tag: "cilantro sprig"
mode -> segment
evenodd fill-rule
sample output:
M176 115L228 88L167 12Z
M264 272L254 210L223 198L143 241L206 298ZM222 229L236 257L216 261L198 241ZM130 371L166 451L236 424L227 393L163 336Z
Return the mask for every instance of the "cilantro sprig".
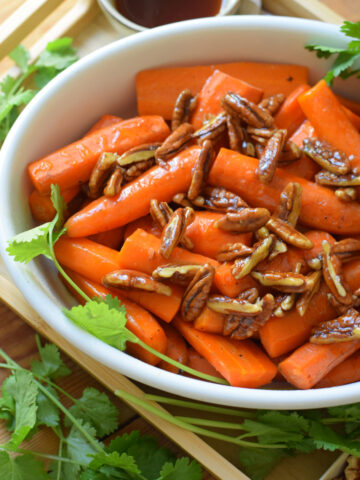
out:
M345 79L355 75L360 79L360 21L354 23L346 20L340 28L341 32L354 40L349 42L346 48L340 48L314 44L309 44L305 46L307 50L316 52L318 58L324 58L326 59L333 55L337 56L331 68L324 77L327 83L331 85L335 77L339 77Z
M56 212L53 220L15 236L9 243L7 251L18 262L26 263L41 255L53 261L59 272L74 290L83 298L85 303L68 309L63 309L64 314L75 324L106 343L120 350L125 350L128 341L136 343L149 352L163 360L199 378L217 383L228 384L225 380L197 371L172 359L149 346L129 330L126 326L126 309L117 298L107 294L106 298L97 297L90 299L66 273L57 260L54 251L54 246L58 239L67 232L64 226L64 217L66 209L66 204L62 197L58 186L51 185L51 200Z
M112 404L107 395L93 388L86 388L80 398L76 399L53 381L68 375L70 371L63 362L56 346L52 344L42 345L37 337L40 360L34 360L31 365L31 370L26 370L0 350L0 355L4 360L0 367L12 372L3 383L0 401L0 418L6 420L11 437L7 443L0 445L0 478L23 480L33 479L42 480L50 479L63 480L102 480L119 478L125 480L201 480L201 466L195 461L191 461L186 457L176 459L172 452L165 448L160 448L154 438L147 436L141 436L138 431L116 436L107 447L101 440L119 428L117 408ZM22 449L21 444L44 426L51 427L59 439L59 450L57 455L53 455ZM73 404L67 409L59 399L59 394L65 395ZM40 458L51 460L49 471L46 471Z
M38 91L42 88L59 73L75 62L78 58L75 51L72 47L72 39L67 37L58 39L48 44L35 63L30 64L30 55L28 51L24 46L20 45L13 50L9 56L13 60L20 70L20 75L16 77L7 74L0 83L0 147L5 139L10 129L24 106L28 104Z

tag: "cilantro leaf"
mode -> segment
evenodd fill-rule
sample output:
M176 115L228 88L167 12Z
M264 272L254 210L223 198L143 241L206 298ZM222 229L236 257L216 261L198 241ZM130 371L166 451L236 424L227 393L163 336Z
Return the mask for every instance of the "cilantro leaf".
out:
M15 427L16 404L14 398L11 393L13 383L17 381L14 375L9 375L4 381L2 385L1 391L0 404L0 418L4 419L7 423L7 427L9 431L13 431Z
M106 394L98 391L94 388L86 388L83 393L82 397L76 400L75 404L69 409L73 416L91 425L96 429L96 433L100 438L110 434L118 427L118 412L116 407L111 402ZM66 417L65 425L70 426L70 421Z
M305 48L310 51L315 51L318 58L329 58L332 54L339 53L346 51L346 49L334 47L312 44L306 44Z
M343 25L340 28L341 32L345 34L346 36L360 39L360 21L355 23L348 21L344 21Z
M141 436L136 444L134 444L127 449L127 453L133 457L141 472L147 480L155 480L159 477L161 470L165 463L174 462L176 457L168 449L159 447L159 446L156 440L148 436Z
M37 418L36 425L44 425L50 427L55 427L59 426L60 422L60 413L59 409L43 392L39 391L38 393L37 400L38 409L37 410ZM49 385L44 387L48 391L58 400L58 395L55 389Z
M176 460L175 464L171 463L166 463L163 467L160 473L158 480L184 480L182 479L191 480L201 480L202 476L201 468L200 464L195 461L191 461L186 457Z
M78 58L75 51L71 46L72 42L72 38L64 37L66 38L59 39L49 43L46 48L41 54L39 58L35 64L35 66L40 67L53 68L58 71L62 71L72 64L77 61Z
M106 304L107 304L110 309L114 309L125 315L126 314L126 310L125 305L121 303L118 297L113 297L112 295L108 294L107 294L105 298L106 299L100 299L102 298L98 297L100 301L105 303Z
M1 480L46 480L48 477L41 462L37 460L31 455L27 454L13 458L5 451L0 451L0 476Z
M37 412L37 402L38 388L31 373L25 370L21 370L16 372L13 376L13 380L6 385L7 392L12 396L15 402L15 423L14 430L9 445L13 448L17 448L28 435L36 424Z
M28 65L30 57L30 55L27 49L22 45L18 45L9 55L9 56L22 71L22 72L26 72Z
M338 450L338 449L355 456L360 458L360 441L350 440L341 436L332 429L318 422L311 422L310 434L317 448L321 448L326 450L333 451Z
M127 473L129 478L132 479L147 480L142 475L133 457L124 453L120 454L115 451L109 453L102 452L93 456L93 459L89 467L95 470L99 470L101 466L106 466L115 467L118 469L123 470Z
M64 377L70 374L70 371L63 362L61 358L60 353L56 345L48 343L43 346L43 348L39 342L38 347L41 359L41 361L34 359L31 363L31 371L37 376L43 377L47 377L50 379L55 380L59 378Z
M281 460L289 455L288 451L284 449L272 449L250 448L241 448L239 455L240 463L245 473L253 480L264 480L266 477Z
M85 465L89 464L92 460L92 456L96 455L98 452L94 448L78 429L73 425L68 435L65 440L66 442L66 452L69 458L80 464ZM101 448L101 443L96 440L96 432L94 428L88 424L81 421L78 421L81 425L91 437L93 437L94 442Z
M126 321L126 317L124 313L110 307L107 303L94 300L90 300L85 305L72 307L70 310L66 309L63 310L66 316L81 328L87 331L106 343L121 350L125 350L127 341L137 342L137 337L133 334L125 327Z
M34 258L40 255L43 255L50 258L50 252L48 242L48 234L50 223L47 223L21 233L12 238L7 249L6 249L9 254L14 257L15 261L27 263Z

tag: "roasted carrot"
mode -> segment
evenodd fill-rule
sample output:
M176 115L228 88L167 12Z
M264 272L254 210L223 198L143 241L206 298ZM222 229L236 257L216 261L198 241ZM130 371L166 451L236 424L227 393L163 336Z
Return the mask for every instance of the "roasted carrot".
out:
M357 130L360 130L360 116L356 114L349 109L344 106L343 107L343 108L346 114L350 120L351 122Z
M137 145L164 140L169 133L169 128L161 117L155 116L138 117L123 121L96 131L92 134L87 136L48 155L39 160L33 162L28 165L28 173L36 189L42 194L49 194L51 184L58 184L62 191L89 179L92 170L100 154L106 152L115 152L120 154Z
M96 234L89 238L95 242L96 242L109 247L116 250L120 248L122 241L124 237L124 227L120 227L110 230Z
M89 135L100 129L113 125L122 121L122 118L109 114L105 114L93 125L87 133L86 135Z
M163 328L165 332L167 339L167 348L165 354L169 357L173 359L182 364L187 365L188 361L188 349L186 343L183 338L178 332L177 330L170 325L164 325ZM179 373L179 368L172 365L162 360L159 364L159 367L165 370L175 373Z
M352 341L348 342L341 342L321 345L312 343L306 343L299 348L283 361L279 365L279 370L288 382L300 389L309 389L319 382L325 375L360 348L360 341Z
M200 150L198 146L194 146L182 151L175 157L167 162L167 168L156 166L125 186L118 195L111 197L102 197L94 201L71 217L67 222L68 235L72 237L86 236L122 226L149 213L150 200L155 198L161 201L170 201L175 194L187 190L191 180L191 171Z
M294 270L298 263L304 264L304 258L303 251L294 247L287 247L287 251L278 255L274 258L270 260L264 260L257 266L257 270L262 271L270 271L285 272L294 271Z
M223 330L224 322L224 315L214 311L207 307L205 307L202 311L200 315L196 318L193 324L194 328L201 331L211 333L222 334Z
M41 195L35 190L29 195L29 206L33 217L36 221L43 222L48 222L52 220L55 216L56 212L51 201L50 195ZM77 185L66 190L61 192L62 196L66 203L70 202L79 192L80 189Z
M345 360L340 363L328 373L316 384L316 388L327 388L351 383L355 382L360 381L360 351L357 351Z
M219 70L215 70L209 77L204 84L199 94L195 110L193 113L191 121L195 129L199 129L202 126L203 122L222 111L222 107L220 102L221 98L229 92L234 92L257 104L261 99L264 91L239 79L223 72Z
M306 233L306 236L312 241L313 245L312 249L306 250L301 250L304 260L307 261L317 257L323 253L322 242L326 241L331 244L335 243L334 237L327 232L314 230L315 231L310 231Z
M237 341L228 339L222 336L203 332L196 330L188 323L181 320L177 317L173 322L174 325L186 339L194 349L208 361L232 386L254 388L267 384L273 379L277 371L276 367L258 346L257 346L250 340Z
M219 372L203 357L195 350L192 348L188 348L188 362L187 364L189 367L206 374L221 378L223 378ZM189 374L185 373L187 376L191 376L192 378L196 378Z
M343 270L344 278L346 282L350 289L354 292L360 288L360 260L356 259L344 264L343 266Z
M313 87L299 97L299 103L305 114L315 129L317 136L329 143L334 147L343 151L349 156L353 156L351 162L352 167L360 167L360 134L351 122L346 114L339 101L323 79Z
M121 256L119 252L85 238L71 239L67 237L61 237L55 245L55 254L59 262L79 274L96 283L101 283L104 275L118 269L122 268ZM174 286L172 289L172 295L168 296L145 292L140 292L133 290L125 291L121 291L122 295L134 301L150 311L166 322L170 322L177 312L180 306L183 292L179 287Z
M308 69L304 66L253 62L237 62L231 63L185 67L165 67L142 71L137 74L136 83L138 109L139 115L150 114L158 114L167 119L171 119L173 107L176 99L180 92L187 88L194 94L198 94L206 80L216 69L240 79L263 90L265 96L281 93L287 96L298 86L308 82Z
M155 223L150 215L145 215L147 216L142 217L131 222L126 225L124 235L124 241L131 235L139 228L151 234L160 238L162 233L162 229Z
M278 203L281 192L289 182L298 182L302 187L302 204L300 218L301 223L309 227L337 234L351 235L360 233L360 205L354 202L345 204L337 198L333 191L302 178L291 175L281 169L277 169L274 178L270 184L261 183L257 174L258 160L227 149L222 149L215 160L208 179L211 185L224 187L240 195L252 206L264 207L274 211Z
M104 286L91 281L73 271L66 269L66 272L70 277L80 288L83 292L87 294L90 298L97 297L105 298L107 295L116 296L126 308L126 319L127 317L126 327L145 343L161 353L166 353L167 349L167 336L157 320L147 311L140 306L109 289L105 288ZM161 360L153 354L145 350L140 346L134 343L127 342L127 351L138 358L153 365L157 365ZM80 303L84 304L84 299L66 284L67 286L76 297Z
M249 275L239 279L235 279L232 273L232 268L234 266L230 263L221 263L216 269L214 280L214 286L221 292L225 295L231 297L235 297L240 293L250 288L255 287L259 284Z
M280 166L282 169L291 174L304 178L308 180L313 180L315 175L321 168L308 156L303 153L299 160L297 160L287 165ZM308 120L305 120L294 133L289 140L293 142L302 149L303 145L303 140L306 138L313 137L315 134L314 128Z
M260 329L260 338L263 346L270 357L277 357L292 350L302 344L309 338L311 331L314 326L322 321L330 320L336 317L336 311L329 302L327 296L329 292L326 285L322 285L319 290L314 296L305 315L301 317L295 308L286 313L283 317L272 316L270 320Z
M343 97L339 95L336 95L337 99L341 102L340 103L353 112L358 115L360 115L360 103L356 101Z
M277 113L274 118L276 126L279 128L287 130L287 136L291 137L293 134L299 127L305 119L305 116L302 110L298 101L299 96L303 93L310 89L310 86L306 84L302 84L290 93L287 97Z

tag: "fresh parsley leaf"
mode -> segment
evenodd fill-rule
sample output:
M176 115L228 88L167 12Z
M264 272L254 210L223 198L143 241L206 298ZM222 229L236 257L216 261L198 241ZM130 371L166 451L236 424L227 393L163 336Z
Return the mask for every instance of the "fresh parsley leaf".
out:
M74 424L70 430L69 434L66 438L66 444L67 454L69 458L82 465L88 465L92 461L92 457L98 453L93 446L89 442L82 434ZM79 422L86 431L93 439L95 443L99 446L101 450L102 444L96 440L96 430L90 425L85 423L80 420Z
M39 226L19 234L12 238L6 251L12 256L14 256L14 260L18 262L27 263L38 256L43 255L50 258L50 253L48 241L48 235L50 223L46 223Z
M41 359L41 361L34 359L31 363L31 371L37 376L46 377L52 380L67 376L71 373L70 371L63 362L61 358L60 353L56 345L48 343L43 346L43 348L39 342L38 347Z
M14 430L9 445L13 448L17 448L28 435L36 424L37 412L37 404L38 388L30 371L22 370L16 372L13 376L13 380L6 385L7 392L13 397L15 404L15 423Z
M90 468L102 471L99 469L103 466L117 467L117 469L124 470L130 479L139 480L148 480L142 476L140 471L133 457L124 453L120 454L116 451L109 453L104 452L94 455L92 462L90 464Z
M280 461L288 456L289 452L284 449L272 449L250 448L242 448L239 453L239 457L241 465L245 473L253 480L264 480L267 476Z
M176 460L175 464L171 463L166 463L163 467L160 473L158 480L184 480L182 479L191 480L201 480L202 476L201 468L200 464L195 461L191 461L186 457Z
M75 404L69 409L73 416L93 426L96 430L97 436L101 438L112 433L118 426L118 412L116 407L111 402L106 394L98 391L94 388L86 388L83 393L82 397L76 400ZM66 418L65 425L70 426L70 422L68 418Z
M89 300L85 305L72 307L70 310L64 309L65 315L77 325L106 343L121 350L125 350L127 341L131 341L135 342L139 339L125 327L126 321L126 317L124 313L110 307L107 303L94 300Z
M24 46L20 45L18 45L9 55L9 56L21 70L22 72L26 72L28 65L30 57L30 55L28 51Z
M59 409L43 392L39 391L38 393L37 402L38 409L37 410L37 418L36 425L43 425L54 428L59 426L60 422L60 413ZM57 392L54 388L49 385L44 387L48 391L57 399L59 399Z
M125 315L126 314L126 310L125 305L121 303L118 297L113 297L112 295L108 294L107 294L105 298L106 299L100 299L102 298L98 297L99 301L104 303L107 304L110 309L114 309Z
M157 480L165 463L174 463L176 457L168 449L159 447L159 446L155 439L148 436L141 436L137 443L130 446L127 450L128 455L132 456L136 462L143 476L148 480Z
M348 21L344 21L343 25L340 28L341 32L342 32L347 36L360 39L360 22L355 22L355 23Z
M31 455L27 454L13 458L5 451L0 451L0 476L1 480L45 480L49 478L45 471L42 463Z
M310 434L317 448L331 451L340 450L360 458L360 441L350 440L342 436L337 433L332 429L318 422L311 422Z

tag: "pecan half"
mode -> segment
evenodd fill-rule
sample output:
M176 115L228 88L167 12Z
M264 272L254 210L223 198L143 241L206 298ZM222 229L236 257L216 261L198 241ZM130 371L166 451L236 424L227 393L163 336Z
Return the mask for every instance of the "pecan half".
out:
M322 170L315 175L315 181L322 185L338 187L355 187L360 185L360 176L355 174L351 173L347 175L337 175L333 173Z
M351 202L356 200L357 196L356 189L354 188L348 187L346 188L339 188L335 190L335 194L341 201L346 202Z
M181 307L181 315L184 321L191 322L195 320L198 317L205 306L211 289L215 271L214 267L208 264L204 264L197 272L188 286L183 297Z
M300 184L296 182L289 182L282 192L280 196L280 200L276 210L274 216L288 223L294 227L296 226L300 214L301 208L301 204L302 188Z
M270 213L267 209L263 208L243 208L242 210L236 213L231 212L222 217L214 223L215 227L226 231L230 231L238 233L247 232L252 232L257 230L266 224L270 218Z
M287 140L284 145L283 149L280 156L278 160L278 165L281 166L290 164L301 158L302 154L302 150L293 142L289 140Z
M238 152L242 152L242 146L245 138L243 129L241 125L241 121L237 118L227 114L226 118L226 122L230 149Z
M322 269L322 261L319 257L315 257L311 259L306 261L306 264L312 269L317 271Z
M285 253L287 250L287 245L282 241L277 238L276 238L270 254L269 256L269 260L271 260L280 254Z
M155 223L157 223L162 229L166 226L169 221L173 211L170 207L167 202L160 202L156 199L152 199L150 202L150 214Z
M150 159L142 161L140 161L131 165L125 170L124 175L124 179L127 183L133 180L138 177L146 171L153 167L155 163L155 159L151 158Z
M210 210L221 212L237 212L242 209L249 206L242 198L235 194L229 191L224 188L218 187L212 187L208 186L203 189L202 195L195 198L192 202L195 206L204 208Z
M246 131L247 133L251 135L259 138L268 139L273 135L274 131L274 129L266 128L256 128L251 126L247 126Z
M192 113L196 107L197 101L198 96L193 96L189 89L185 89L181 91L176 100L175 103L172 115L171 128L173 132L175 130L183 123L189 122Z
M282 104L286 98L284 94L280 93L264 98L258 105L260 108L265 109L272 115L274 115L279 109Z
M106 152L99 156L99 158L96 164L91 173L88 185L88 196L91 198L97 198L102 195L102 191L105 183L115 169L119 157L116 153Z
M310 343L325 344L350 341L360 338L354 330L360 328L360 316L356 309L350 308L343 315L333 320L325 322L322 322L313 329L310 339Z
M224 319L223 331L223 335L226 336L230 335L238 326L240 320L244 318L243 316L236 314L232 314L230 315L226 315ZM240 293L237 298L240 300L245 300L249 302L254 303L258 299L259 293L256 287L252 288Z
M342 273L342 263L338 256L332 252L332 249L330 243L326 241L322 241L323 255L323 276L326 283L330 291L338 302L344 305L350 305L353 300L352 295L346 287Z
M259 178L262 183L270 183L275 173L277 166L278 160L280 156L282 149L284 145L286 134L286 130L280 130L275 131L268 141L262 154L259 160L259 164L257 172Z
M124 169L121 167L117 166L111 175L108 181L107 182L103 192L105 196L109 196L109 197L117 195L121 190L122 185L124 178Z
M165 161L176 155L191 139L194 131L194 127L188 123L182 123L177 129L173 131L156 151L155 156L156 161L159 162L160 160Z
M193 279L196 274L202 267L201 265L183 265L170 264L157 267L152 273L152 277L157 280L164 281L169 281L178 284L182 285L186 285Z
M264 146L257 143L256 145L255 143L255 156L259 159L261 156L263 152L265 147Z
M308 308L313 297L320 287L320 283L322 274L321 271L316 271L306 276L306 290L299 297L296 303L296 308L300 316L304 316Z
M247 124L259 128L267 127L268 128L273 126L273 118L269 112L261 108L249 100L235 93L230 92L221 99L221 104L226 112L233 116L238 116Z
M157 149L161 146L161 143L154 143L150 144L144 144L136 146L130 149L123 154L118 158L117 162L119 166L125 166L155 158L155 153Z
M290 224L279 219L280 218L271 217L267 223L266 226L268 229L280 237L283 241L298 248L305 249L309 249L313 248L313 242L308 238L304 235L298 231Z
M254 316L258 314L262 311L262 306L258 303L252 303L244 299L240 299L217 295L213 295L208 298L207 302L207 306L211 309L219 313L224 314L237 314L250 316Z
M226 121L226 115L223 111L220 114L208 121L199 129L193 133L192 137L200 143L206 139L213 140L219 137L225 131L227 126Z
M189 189L187 194L188 200L194 200L201 192L205 184L211 167L215 157L213 148L211 140L206 140L202 143L202 147L198 157L195 162L192 173L192 177Z
M226 262L235 260L237 258L249 255L255 250L251 247L249 247L242 243L239 242L235 243L229 243L222 246L218 253L216 257L219 262Z
M230 337L237 340L242 340L250 337L256 332L271 318L275 304L274 296L270 294L266 294L262 299L259 304L261 305L262 310L259 314L254 317L249 317L241 318L238 325L231 334Z
M188 206L184 208L180 208L176 210L172 214L167 224L163 230L161 240L160 253L164 258L168 259L174 249L182 240L186 230L187 226L193 221L194 217L194 210Z
M303 152L307 155L324 169L337 175L346 175L350 170L350 163L348 158L344 152L334 149L328 144L314 137L303 139Z
M289 293L288 295L284 295L278 298L277 299L277 303L279 304L278 308L274 311L274 315L280 317L284 315L284 312L289 311L294 307L295 301L297 297L297 293L292 292L294 293ZM295 267L293 272L297 274L300 273L302 267L302 263L298 262Z
M340 257L342 261L352 259L360 255L360 240L353 238L347 238L337 242L332 246L332 253L336 254Z
M272 247L275 240L274 235L269 235L269 236L259 241L253 245L254 250L250 256L236 260L232 269L232 273L235 278L238 279L242 278L250 273L259 263L267 258L270 252Z
M306 290L306 277L299 273L288 272L268 271L266 273L256 272L252 271L251 276L261 284L286 293L298 293L302 292Z
M107 287L125 289L135 289L144 290L149 292L153 292L171 297L172 291L170 287L162 283L155 280L149 275L133 270L122 269L111 272L105 275L102 279L102 283Z
M179 193L175 195L174 195L172 199L172 203L173 202L184 207L192 207L194 206L192 202L189 201L186 194L184 193Z

